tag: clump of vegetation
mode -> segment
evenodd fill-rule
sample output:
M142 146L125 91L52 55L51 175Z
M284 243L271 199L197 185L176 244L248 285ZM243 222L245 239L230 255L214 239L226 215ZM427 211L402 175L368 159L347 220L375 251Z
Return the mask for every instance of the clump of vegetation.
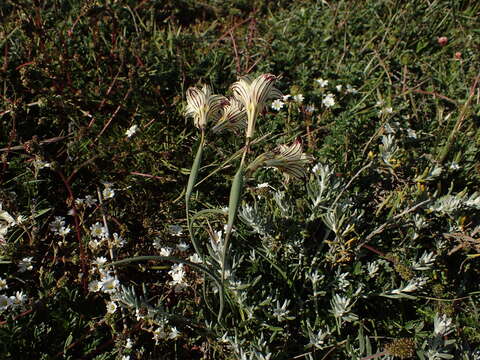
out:
M480 359L478 262L480 252L479 135L479 41L475 34L480 5L475 2L425 1L251 2L137 1L4 1L0 6L0 78L2 85L0 96L0 350L4 359L251 359Z

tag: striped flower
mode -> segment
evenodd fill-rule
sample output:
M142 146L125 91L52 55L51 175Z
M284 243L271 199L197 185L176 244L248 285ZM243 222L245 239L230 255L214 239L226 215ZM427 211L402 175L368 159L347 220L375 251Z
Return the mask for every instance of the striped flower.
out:
M307 172L306 165L311 161L311 157L302 151L302 143L297 139L292 145L280 145L274 150L261 155L249 165L248 170L250 171L254 171L260 167L272 167L277 169L282 172L287 182L289 181L291 177L301 180L306 176Z
M268 101L283 97L280 91L273 86L277 78L271 74L263 74L253 80L247 76L243 77L232 85L234 96L237 99L243 104L246 110L247 118L247 130L246 135L247 139L252 138L255 128L256 119L265 107Z
M212 94L211 88L207 85L205 85L200 89L195 87L191 87L186 91L187 105L185 112L185 116L193 118L195 126L201 130L205 129L207 122L210 118L218 118L222 103L226 100L224 96Z
M233 131L239 131L244 129L247 127L246 114L245 108L241 102L234 98L232 98L227 100L223 107L223 111L221 116L219 120L212 130L216 133L220 132L226 129Z

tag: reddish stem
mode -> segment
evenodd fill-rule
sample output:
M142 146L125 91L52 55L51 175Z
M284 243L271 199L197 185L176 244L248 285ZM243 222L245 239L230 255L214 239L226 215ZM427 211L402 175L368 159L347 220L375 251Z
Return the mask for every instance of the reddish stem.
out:
M68 180L60 170L56 170L57 174L59 175L62 180L69 195L70 201L72 208L73 215L75 223L75 231L77 239L79 246L81 266L83 275L82 278L82 282L84 290L87 294L88 290L88 273L86 263L86 258L81 235L80 229L80 225L76 207L75 202L75 198L72 189Z

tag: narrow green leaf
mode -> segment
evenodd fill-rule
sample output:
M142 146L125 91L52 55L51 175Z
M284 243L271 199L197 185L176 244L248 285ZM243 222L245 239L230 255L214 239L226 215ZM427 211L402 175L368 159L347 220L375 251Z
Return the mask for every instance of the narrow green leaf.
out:
M234 178L231 189L230 194L229 201L228 218L227 229L227 233L230 233L237 213L240 202L243 189L244 177L243 166L241 166L237 172Z
M203 151L204 142L203 139L203 135L202 138L199 144L195 158L194 162L191 169L186 191L185 196L186 202L188 203L199 171L201 163Z

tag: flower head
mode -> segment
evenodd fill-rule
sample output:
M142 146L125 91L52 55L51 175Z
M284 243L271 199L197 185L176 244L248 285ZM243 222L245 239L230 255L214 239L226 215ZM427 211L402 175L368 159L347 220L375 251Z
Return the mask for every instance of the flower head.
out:
M216 133L220 132L226 129L232 131L240 131L246 128L247 124L245 108L241 102L234 98L232 98L225 101L222 108L222 112L221 116L219 120L212 130Z
M304 98L303 94L298 94L293 96L293 100L298 103L303 103L304 99Z
M273 101L271 105L271 108L277 111L281 110L283 108L284 104L284 102L279 99L277 99Z
M323 98L322 102L324 106L328 108L334 106L335 104L335 99L333 94L329 93Z
M193 118L195 127L204 130L206 126L208 119L212 117L218 117L220 108L226 99L224 96L212 94L211 88L207 85L205 85L200 89L195 87L191 87L186 91L187 105L185 112L185 116Z
M328 80L325 80L321 78L315 80L319 85L319 86L323 88L327 86L329 82Z
M243 77L232 85L234 96L237 99L244 105L247 115L247 129L246 136L248 139L252 137L255 129L255 125L258 114L262 112L269 100L283 97L280 91L274 87L277 77L271 74L263 74L253 80L247 76Z
M106 305L107 312L108 314L112 314L116 312L117 308L117 304L115 302L111 301L110 303L109 301Z
M125 134L127 137L128 138L132 137L137 131L138 129L138 125L132 125L125 133Z
M297 179L303 179L306 174L306 166L311 160L310 156L302 152L302 143L297 139L292 145L280 145L273 151L265 153L261 155L249 165L249 170L255 170L260 167L272 167L278 169L284 174L286 181L289 181L290 177L293 177Z

